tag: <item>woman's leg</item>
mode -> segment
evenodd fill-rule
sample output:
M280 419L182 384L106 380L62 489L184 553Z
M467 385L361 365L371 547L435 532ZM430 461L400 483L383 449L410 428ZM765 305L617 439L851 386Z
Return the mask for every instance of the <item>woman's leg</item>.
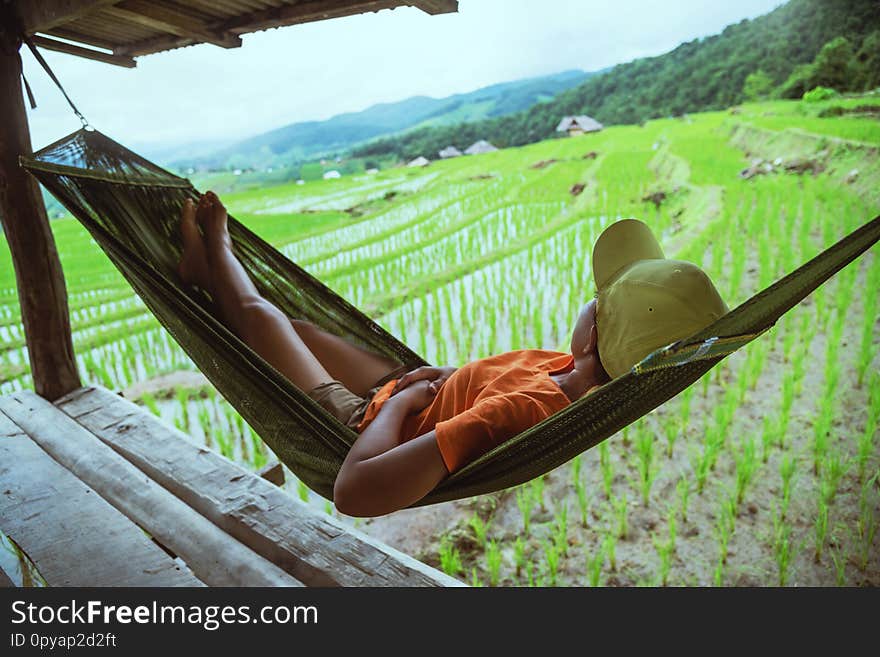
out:
M226 228L226 212L218 198L210 192L200 203L198 217L204 229L207 266L199 266L198 244L191 244L193 249L186 252L180 268L194 271L207 270L195 283L212 292L226 322L253 349L302 389L309 390L318 384L337 379L356 394L363 395L380 379L390 373L398 365L395 361L358 347L305 321L290 319L271 303L262 298L233 253ZM185 244L199 233L194 220L189 223L185 206L182 223Z
M312 323L304 320L292 319L290 321L304 342L325 368L328 373L357 395L363 396L380 380L399 367L399 363L393 359L385 357L350 343L344 339L321 329Z
M204 242L210 279L210 289L226 325L264 359L286 376L299 388L306 391L333 379L295 331L286 315L271 303L262 298L233 252L226 225L227 219L226 210L215 195L209 192L200 201L197 216L204 233Z

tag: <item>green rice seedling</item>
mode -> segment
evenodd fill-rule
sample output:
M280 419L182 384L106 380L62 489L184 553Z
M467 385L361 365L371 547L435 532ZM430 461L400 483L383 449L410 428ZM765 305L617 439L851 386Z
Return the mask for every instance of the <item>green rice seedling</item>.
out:
M736 503L735 497L728 492L722 492L716 516L716 523L715 527L720 549L720 558L722 563L726 565L729 541L735 529Z
M833 533L829 546L829 553L835 569L836 582L837 586L846 586L846 567L849 557L844 544L842 540L837 539Z
M820 485L821 497L826 505L832 504L836 496L839 485L849 466L848 462L843 460L839 452L835 449L826 460L822 472L822 477Z
M256 433L251 431L250 434L252 449L252 463L255 469L260 469L267 463L267 457L263 442Z
M791 536L791 526L786 523L783 514L778 514L774 507L773 518L773 530L774 542L773 549L778 571L778 586L785 586L788 580L790 566L793 554L793 546Z
M487 543L485 555L490 586L497 586L499 581L500 571L502 560L501 550L494 539Z
M628 503L626 493L623 493L623 495L615 498L612 501L613 506L617 523L617 527L616 531L618 539L625 539L628 534Z
M189 418L188 395L187 391L183 388L178 387L175 391L175 397L181 410L181 416L183 424L188 427L190 422Z
M680 416L680 427L687 427L689 419L691 403L694 393L694 387L692 386L684 390L681 395Z
M556 586L560 556L556 546L552 541L544 541L543 546L545 557L545 561L547 568L547 573L549 580L549 586Z
M307 503L309 500L309 488L302 480L298 480L297 485L297 489L298 495L301 501Z
M638 459L637 466L643 503L647 506L652 485L659 471L654 466L654 438L648 431L644 430L639 433L636 444Z
M770 450L773 444L775 436L775 427L773 421L769 415L764 415L763 424L761 435L762 452L761 457L763 463L767 463L769 458Z
M602 554L608 557L610 570L614 573L617 569L616 558L616 546L618 538L616 534L612 531L608 531L604 534L601 549Z
M572 459L571 463L572 475L572 480L576 485L580 478L582 467L582 455L579 454Z
M663 424L664 432L667 439L667 458L672 458L674 444L680 433L680 428L675 417L669 417Z
M686 523L688 518L687 514L690 489L690 485L685 475L683 473L677 482L676 487L679 499L679 512L681 513L682 521Z
M652 541L657 551L660 562L660 584L665 587L668 583L668 579L671 566L671 562L675 551L676 529L676 513L674 507L670 507L667 515L668 529L668 537L663 541L658 540L657 537L652 535Z
M724 563L719 555L719 559L713 572L713 585L717 587L723 586Z
M546 509L544 501L544 496L543 494L545 483L544 475L539 475L530 482L531 492L534 500L540 507L542 511Z
M556 514L554 518L553 535L553 540L558 553L562 556L566 556L568 551L568 535L567 512L567 502L565 502Z
M213 435L216 440L217 445L221 454L227 458L232 459L234 455L231 441L225 431L221 428L213 432Z
M463 569L460 553L458 549L454 546L448 535L444 535L441 539L439 547L439 556L441 568L444 573L453 577L457 576Z
M482 587L483 585L482 581L480 580L476 566L472 566L470 585L473 587Z
M158 417L161 417L161 412L159 408L156 399L150 392L146 391L141 395L141 400L151 413Z
M486 548L488 529L489 529L488 524L483 521L475 512L469 520L468 524L473 531L475 539L479 547L482 549Z
M327 515L334 515L334 508L332 502L328 500L325 500L324 505L324 510Z
M697 487L697 493L702 494L708 474L710 461L706 454L708 450L705 444L701 452L692 451L690 457L691 463Z
M878 313L878 302L876 294L865 294L864 311L861 338L856 364L859 388L863 385L865 377L872 359L875 319ZM873 284L869 283L866 289L873 290L880 288L880 280L876 280ZM880 267L875 266L872 271L880 271ZM875 278L880 279L880 275Z
M866 475L868 463L871 456L874 452L874 440L877 430L877 417L869 417L865 429L859 436L858 440L856 461L857 461L859 483L863 483Z
M812 447L814 471L814 475L819 476L820 465L824 458L828 448L829 434L832 422L830 404L823 401L819 415L814 424L814 437Z
M820 494L818 501L818 510L816 518L814 522L814 534L815 542L814 561L819 564L820 561L828 529L828 520L829 512L828 505L825 500L823 495Z
M877 481L880 476L880 470L875 475L861 486L859 505L859 517L857 521L857 527L859 547L859 570L866 571L878 525L875 511L880 504L879 496L874 489Z
M532 562L528 562L526 565L527 583L529 587L533 587L536 585L533 574L533 566Z
M535 502L531 488L525 485L518 487L516 495L517 504L523 519L524 533L527 538L530 534L530 521Z
M740 451L736 458L736 504L737 510L742 503L746 489L753 479L757 466L757 461L753 437L750 435L743 440Z
M517 536L516 540L514 543L514 558L516 570L516 576L518 577L521 575L522 569L525 563L525 544L520 536Z
M588 578L588 585L595 588L600 585L601 572L605 559L604 547L600 546L593 554L588 554L586 558L586 570Z
M610 458L610 451L607 443L604 442L599 445L600 463L602 472L604 489L606 497L610 500L612 496L612 486L614 479L614 467Z
M779 469L783 484L782 495L782 504L780 512L780 517L784 520L790 502L793 479L797 465L795 458L787 453L781 460Z
M587 488L585 484L582 480L578 479L575 482L575 490L580 514L581 524L584 528L588 527L588 516L590 504L589 498L587 494Z
M724 439L719 426L716 424L709 428L705 436L703 457L706 462L703 466L703 470L708 471L714 470L717 458L723 447Z

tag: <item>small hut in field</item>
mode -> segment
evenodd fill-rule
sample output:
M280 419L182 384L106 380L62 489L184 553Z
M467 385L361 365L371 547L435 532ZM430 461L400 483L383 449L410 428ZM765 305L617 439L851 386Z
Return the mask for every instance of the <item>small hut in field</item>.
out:
M497 151L497 147L485 140L479 140L465 150L465 154L470 155L474 155L487 153Z
M423 156L419 156L413 160L408 163L407 166L413 168L422 167L426 166L430 164L430 160L429 160Z
M562 119L556 129L557 132L567 132L568 136L578 136L587 133L601 131L604 127L601 123L590 117L585 115L579 115L575 116L567 116Z
M462 156L462 152L453 145L450 145L438 152L438 154L441 159L445 159Z

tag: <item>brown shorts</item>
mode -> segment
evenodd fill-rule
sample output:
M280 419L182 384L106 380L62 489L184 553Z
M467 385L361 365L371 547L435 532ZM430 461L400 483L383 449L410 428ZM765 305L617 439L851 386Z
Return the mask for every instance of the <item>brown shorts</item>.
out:
M414 366L403 365L396 368L383 377L362 397L352 392L339 381L331 381L320 384L306 393L332 415L354 431L363 419L369 403L382 386L390 380L395 379L412 370Z

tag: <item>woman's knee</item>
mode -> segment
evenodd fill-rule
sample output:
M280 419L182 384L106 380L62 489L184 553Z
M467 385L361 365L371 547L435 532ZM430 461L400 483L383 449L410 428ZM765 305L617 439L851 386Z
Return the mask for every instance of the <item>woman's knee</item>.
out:
M259 297L255 297L243 301L239 307L239 323L245 338L265 328L267 323L279 321L279 319L287 320L287 317L278 308L268 301Z
M291 319L290 322L294 328L301 336L313 334L317 329L316 325L306 320L296 319Z

